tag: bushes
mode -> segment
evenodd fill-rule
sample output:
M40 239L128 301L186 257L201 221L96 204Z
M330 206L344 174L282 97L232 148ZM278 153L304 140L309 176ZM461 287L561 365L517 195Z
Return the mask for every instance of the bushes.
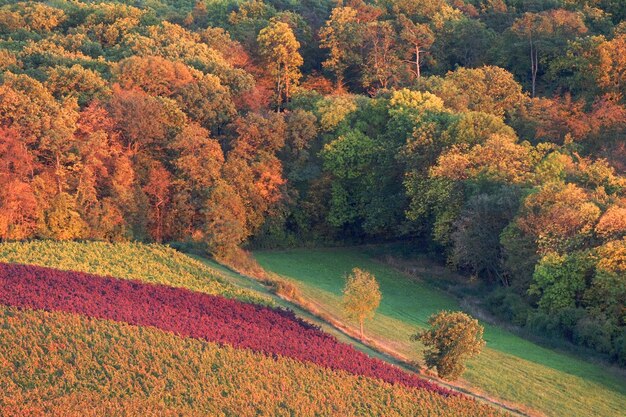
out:
M227 344L240 348L246 348L272 356L283 356L314 363L327 368L344 370L354 374L377 378L387 382L431 390L439 394L453 395L452 391L447 390L380 360L374 359L346 344L339 343L336 339L317 328L295 317L293 312L239 302L221 297L189 291L184 289L145 284L135 281L104 278L77 272L68 272L33 266L0 264L0 304L45 310L70 312L143 326L151 326L180 335Z
M373 379L354 376L342 371L333 371L286 358L273 359L253 352L177 336L152 328L144 328L63 313L26 310L0 306L0 385L4 388L0 399L0 415L7 417L60 415L70 417L125 416L243 416L381 416L437 416L482 417L503 415L494 409L461 396L445 397L427 390L396 386Z
M485 303L486 308L493 314L518 326L523 326L526 322L531 309L527 302L519 295L503 288L500 288L493 292L486 298Z

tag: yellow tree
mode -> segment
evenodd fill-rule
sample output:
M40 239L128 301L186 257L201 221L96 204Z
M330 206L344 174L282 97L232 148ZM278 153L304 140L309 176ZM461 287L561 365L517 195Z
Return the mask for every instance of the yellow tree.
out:
M300 44L297 40L290 26L286 23L277 21L273 21L266 27L260 31L257 39L259 46L259 51L270 74L274 79L276 100L279 110L282 103L289 100L291 93L291 87L297 84L301 77L300 67L303 63L303 59L299 52Z
M360 59L359 51L361 42L361 37L359 29L359 22L357 10L351 7L339 7L334 8L329 19L319 33L320 39L320 46L329 50L329 57L323 62L323 66L334 72L336 79L336 84L338 89L342 88L345 74L348 67L356 62Z
M598 46L599 64L596 68L598 85L607 91L622 94L626 93L626 34L620 34L613 39L602 43Z
M359 322L361 340L364 336L364 332L363 328L365 319L372 318L379 305L382 298L378 283L374 275L358 268L354 268L348 277L343 291L344 299L344 307L350 318L356 318Z

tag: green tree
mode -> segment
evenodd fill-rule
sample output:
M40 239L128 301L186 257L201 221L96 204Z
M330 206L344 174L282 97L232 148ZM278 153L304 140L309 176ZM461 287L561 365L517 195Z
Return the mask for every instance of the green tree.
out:
M568 11L563 9L556 9L537 13L526 13L514 22L510 29L517 37L528 45L527 56L530 56L531 90L532 97L535 97L537 80L540 70L540 63L549 64L554 56L561 54L568 41L587 32L581 13Z
M457 379L465 370L465 361L479 354L484 346L483 333L484 329L477 320L462 312L442 311L431 316L428 321L430 329L419 332L412 336L412 340L419 340L426 346L425 355L425 363L430 368L437 368L438 375L442 378L450 380Z
M263 59L267 69L274 80L276 101L279 109L282 103L289 101L291 94L291 88L297 84L301 77L300 67L303 63L303 59L299 52L300 44L297 40L292 30L288 24L278 21L273 21L266 27L260 31L257 39L259 46L259 51Z
M584 252L576 252L569 255L560 255L553 253L546 254L536 266L533 276L533 281L527 293L540 296L538 304L541 309L548 313L553 313L563 309L580 305L581 298L586 287L586 280L590 278L593 265L591 257Z
M355 267L347 278L345 287L343 291L344 296L343 300L345 309L349 317L357 319L359 323L361 340L364 338L364 321L369 318L373 317L379 305L382 298L378 283L374 275L364 270Z

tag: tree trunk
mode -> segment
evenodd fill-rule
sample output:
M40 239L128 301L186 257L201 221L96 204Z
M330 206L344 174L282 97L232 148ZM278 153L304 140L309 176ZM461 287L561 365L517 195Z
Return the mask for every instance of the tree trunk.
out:
M421 76L420 63L420 50L418 45L416 45L416 76L418 80L419 80Z
M535 97L536 84L536 80L538 68L537 56L537 52L531 34L530 41L530 47L531 69L531 76L532 82L531 97Z

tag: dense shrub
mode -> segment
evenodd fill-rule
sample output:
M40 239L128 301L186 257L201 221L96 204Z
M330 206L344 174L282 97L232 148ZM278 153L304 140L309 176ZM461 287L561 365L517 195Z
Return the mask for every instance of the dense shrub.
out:
M491 313L516 325L521 326L525 324L531 309L527 302L519 295L503 288L497 290L492 292L485 300L485 305Z
M152 326L181 335L227 344L240 348L247 348L273 356L283 356L314 363L327 368L344 370L354 374L378 378L387 382L431 390L444 395L452 395L452 392L377 359L373 359L349 345L340 343L334 338L312 325L299 319L290 311L275 309L259 305L248 304L225 298L178 288L146 284L136 281L105 278L83 273L55 270L41 267L10 264L0 264L0 304L37 309L68 312L144 326Z
M354 376L342 371L333 371L287 358L272 358L253 352L177 336L152 328L145 328L64 313L26 310L0 306L0 414L4 417L34 417L54 415L67 417L222 416L394 416L435 416L482 417L503 415L494 409L461 396L442 396L431 391L389 384L374 379Z

